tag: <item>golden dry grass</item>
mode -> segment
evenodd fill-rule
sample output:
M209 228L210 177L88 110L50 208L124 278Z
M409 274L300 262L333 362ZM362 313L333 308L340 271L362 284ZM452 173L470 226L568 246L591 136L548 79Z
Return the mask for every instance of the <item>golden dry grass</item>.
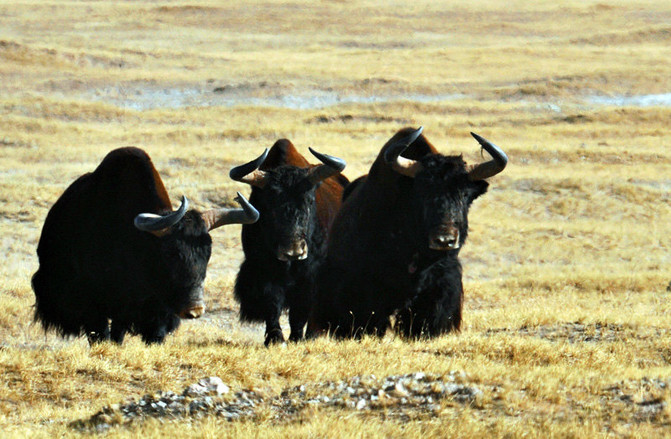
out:
M464 2L283 1L195 2L0 1L0 245L5 259L0 272L0 423L3 437L79 436L67 423L92 415L103 406L158 390L178 390L204 376L219 376L233 388L256 388L272 394L294 385L366 374L381 376L419 371L444 374L457 369L486 391L479 403L469 407L444 400L439 413L402 421L380 414L318 408L281 421L262 416L255 421L229 423L216 418L166 423L155 421L111 430L108 436L297 437L502 437L666 436L671 419L669 390L649 385L646 376L671 383L670 261L671 239L671 107L610 106L593 103L589 97L670 93L671 3L659 1ZM236 190L249 190L227 178L229 167L249 160L280 137L290 138L303 153L310 146L347 159L349 178L365 173L382 145L399 127L423 125L428 138L444 153L462 153L469 162L480 158L468 131L475 131L505 148L512 163L471 210L471 238L462 252L465 278L465 327L462 333L411 344L391 337L350 342L324 340L267 349L262 346L262 328L237 324L231 288L241 257L238 226L217 230L206 286L209 313L202 320L186 322L163 346L148 347L132 337L121 347L106 344L90 348L83 339L62 340L32 324L33 295L28 281L38 265L35 250L48 208L77 176L93 169L110 149L129 144L143 147L152 156L173 199L185 193L197 208L230 203ZM322 108L307 105L337 96L346 102ZM643 415L651 400L661 407L652 417ZM284 102L293 108L258 105ZM613 388L629 398L615 397Z

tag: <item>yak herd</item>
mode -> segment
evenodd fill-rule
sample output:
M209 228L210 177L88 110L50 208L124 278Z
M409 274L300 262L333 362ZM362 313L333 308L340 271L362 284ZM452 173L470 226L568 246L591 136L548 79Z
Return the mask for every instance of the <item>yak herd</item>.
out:
M147 343L159 343L179 326L181 318L199 318L205 311L203 284L213 243L208 231L227 224L242 224L242 245L244 256L233 291L243 321L266 322L265 345L285 341L279 319L282 312L288 309L291 342L326 334L339 338L357 338L367 334L381 336L391 329L404 338L432 337L461 328L463 295L461 267L457 256L468 234L468 211L472 201L487 191L488 178L504 170L508 158L500 148L475 134L471 133L492 159L470 166L459 156L441 155L423 135L422 129L402 128L383 147L367 174L350 182L343 174L344 160L309 149L321 164L311 165L286 138L278 141L255 160L231 169L230 178L251 185L249 201L238 193L239 208L216 208L202 212L189 208L187 197L182 197L181 206L174 212L167 191L149 156L141 149L129 147L112 150L94 171L75 180L49 210L37 248L40 267L31 280L35 296L35 318L47 330L52 329L64 336L86 335L90 343L108 340L121 344L126 334L137 334Z

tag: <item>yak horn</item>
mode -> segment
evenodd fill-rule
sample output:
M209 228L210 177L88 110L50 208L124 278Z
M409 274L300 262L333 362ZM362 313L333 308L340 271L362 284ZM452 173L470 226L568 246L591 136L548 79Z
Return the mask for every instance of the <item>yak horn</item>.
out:
M188 199L184 196L182 196L181 205L177 211L171 212L165 215L158 215L151 213L140 213L135 217L134 222L135 227L140 230L156 234L166 230L178 223L183 218L187 211L189 206Z
M398 140L393 144L388 147L384 155L385 162L397 172L403 175L413 178L423 168L422 164L418 161L401 157L401 155L409 145L413 143L421 134L423 130L422 125L419 128L408 135Z
M346 162L340 158L320 153L309 147L309 151L324 164L311 168L308 174L308 179L312 184L316 184L342 171L346 167Z
M242 209L236 209L222 208L209 210L201 214L201 215L209 232L221 226L229 224L251 224L256 222L259 217L259 213L240 192L237 192L237 196L235 199L242 207Z
M269 151L267 147L264 152L256 159L248 163L232 168L229 173L231 179L249 184L258 187L263 188L267 182L267 173L258 169L265 160Z
M475 133L471 132L471 134L488 153L492 156L493 160L471 166L468 175L469 180L474 181L484 180L485 179L493 176L503 171L507 164L508 160L507 156L501 148L488 141Z

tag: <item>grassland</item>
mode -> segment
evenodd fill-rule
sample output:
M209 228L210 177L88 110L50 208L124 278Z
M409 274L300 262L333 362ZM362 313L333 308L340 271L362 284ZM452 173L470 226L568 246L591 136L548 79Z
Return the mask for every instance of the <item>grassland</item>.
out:
M442 375L457 370L485 393L478 403L465 405L444 399L439 410L398 419L383 411L316 408L277 420L271 416L231 423L217 418L147 423L111 429L108 436L296 437L659 437L667 435L671 424L671 124L671 106L612 106L594 103L593 98L671 93L671 3L660 1L459 2L288 1L194 2L2 1L0 7L0 248L5 260L0 269L0 428L3 437L80 436L68 423L91 416L103 406L160 390L179 390L205 376L219 376L234 389L258 389L271 395L293 386L370 374L381 376L421 371ZM149 151L175 203L185 193L197 208L231 203L236 190L249 190L227 178L229 167L249 160L280 137L290 138L303 153L310 146L348 160L347 176L364 174L382 145L399 127L424 125L427 137L444 153L463 153L467 161L480 160L471 130L501 145L511 157L508 169L491 180L491 189L471 210L471 235L462 253L466 293L463 332L429 341L407 342L391 337L353 342L322 340L267 349L262 346L262 327L239 325L231 288L241 257L238 226L213 231L214 247L206 284L208 315L186 323L161 346L147 347L132 337L121 347L103 344L90 349L84 339L61 340L32 323L31 274L37 269L36 246L47 209L76 177L93 169L110 149L133 144Z

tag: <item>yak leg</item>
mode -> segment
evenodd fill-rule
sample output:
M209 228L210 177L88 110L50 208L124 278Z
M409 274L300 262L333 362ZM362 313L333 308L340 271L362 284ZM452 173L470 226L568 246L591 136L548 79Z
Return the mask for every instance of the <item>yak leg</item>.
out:
M111 330L110 337L113 342L120 345L123 343L126 334L128 329L126 323L121 323L114 319L111 324Z
M304 339L304 328L308 319L310 308L308 304L295 304L289 307L289 321L291 330L289 340L293 342L296 342Z
M368 335L380 337L384 336L389 325L389 320L388 315L381 310L377 310L370 313L369 317L365 323L362 327L360 325L361 330L354 334L356 338L360 338L361 335Z
M320 326L320 331L329 331L332 336L339 339L359 339L366 335L383 337L389 325L389 313L370 301L358 300L357 294L358 288L350 288L345 287L338 290L353 291L353 293L345 295L346 300L334 301L324 294L316 301L312 326Z
M389 325L389 318L387 314L379 310L361 309L346 311L340 311L335 325L331 330L332 334L337 338L345 339L347 338L360 339L365 336L383 337Z
M150 333L142 334L141 335L142 340L147 344L162 344L168 332L163 328L157 328Z
M267 346L275 344L283 343L285 340L283 335L282 330L279 324L273 325L267 322L265 337L264 345Z
M293 342L297 342L304 339L304 329L307 323L312 308L313 298L312 290L314 282L307 279L299 281L299 285L295 290L287 294L287 298L289 310L289 322L291 330L289 340Z
M137 331L141 336L142 340L147 344L161 344L164 340L167 334L172 332L180 326L180 318L169 309L158 304L152 303L147 303L143 308L145 319L141 322L133 322Z
M90 345L110 340L110 331L108 318L104 317L94 321L88 322L84 325L88 341Z
M266 289L267 293L266 296L267 300L265 314L266 330L264 343L266 347L272 344L284 342L284 336L280 325L279 320L283 306L283 295L277 287L270 286Z
M409 338L432 337L460 329L462 317L463 292L461 272L461 268L457 260L446 259L437 262L425 270L420 276L416 295L397 315L397 333Z
M285 294L283 289L266 278L260 278L260 273L258 262L245 259L240 267L234 289L234 297L240 304L240 320L246 322L266 322L265 345L284 342L284 337L279 322L280 315L284 305Z
M147 344L161 344L167 335L175 330L179 326L180 322L179 316L172 315L167 317L165 321L145 330L140 334L143 341Z
M350 284L348 290L348 301L349 309L344 313L341 312L341 325L345 335L358 339L365 335L383 338L389 325L389 317L393 310L387 302L379 300L384 296L386 291L382 289L369 291L365 294L361 293L360 285ZM349 326L344 322L342 317L350 321Z
M416 303L412 303L397 312L396 319L396 323L395 328L397 333L407 338L419 338L423 335L427 335L426 320L425 316L421 316L418 307Z

